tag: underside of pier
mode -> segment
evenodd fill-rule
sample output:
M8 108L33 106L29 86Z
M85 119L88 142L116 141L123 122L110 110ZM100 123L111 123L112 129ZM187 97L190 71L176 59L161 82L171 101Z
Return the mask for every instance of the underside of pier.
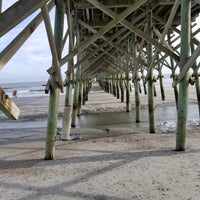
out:
M140 123L140 83L144 84L144 90L148 97L149 129L149 133L156 133L154 96L155 82L158 78L161 84L162 100L166 100L162 83L163 74L166 70L171 73L177 108L176 150L186 150L187 126L188 94L189 84L195 84L200 111L200 92L199 67L200 43L199 39L200 25L199 19L200 5L199 0L117 0L19 0L7 9L0 12L0 37L4 36L34 13L36 15L23 30L0 52L0 70L4 67L36 29L40 23L44 23L51 51L52 66L47 66L47 71L49 78L46 85L45 92L49 94L49 110L47 128L45 159L49 160L55 158L55 145L59 100L59 94L66 92L62 131L63 140L68 140L70 135L70 128L76 126L76 117L81 114L81 107L87 100L87 95L94 79L105 91L114 95L126 102L126 111L130 112L130 94L131 82L134 86L135 100L136 123ZM13 109L13 103L2 90L0 101L0 109L12 118L17 118L17 108ZM54 19L50 18L49 13L53 11L55 15ZM64 75L61 71L62 67L67 68ZM0 8L5 1L0 0Z

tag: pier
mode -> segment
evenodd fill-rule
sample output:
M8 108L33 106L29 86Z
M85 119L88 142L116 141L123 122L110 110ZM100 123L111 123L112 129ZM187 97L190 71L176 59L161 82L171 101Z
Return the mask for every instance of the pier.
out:
M65 97L62 127L62 141L69 141L71 127L76 127L76 119L81 113L81 107L88 99L88 94L94 81L98 82L103 90L126 103L126 112L130 112L131 101L135 101L135 123L141 123L141 105L140 96L141 88L148 97L149 133L156 134L155 111L155 98L156 93L155 82L159 80L162 100L166 100L163 82L163 75L166 70L170 72L173 83L174 96L177 108L176 151L187 150L187 130L188 94L190 85L195 85L200 112L200 80L199 76L200 36L200 24L199 20L200 0L163 0L159 1L153 0L28 0L19 0L0 14L0 37L4 36L32 14L37 13L27 26L0 52L0 70L4 67L43 21L51 52L52 65L47 67L48 79L44 90L49 96L49 107L47 123L45 160L55 159L55 147L59 101L60 93L65 92ZM1 100L0 108L5 114L15 116L11 108L5 109L10 98ZM135 99L130 99L131 84L134 86ZM53 10L55 12L54 25L48 13ZM65 75L62 74L61 68L66 68ZM0 0L1 8L5 0Z

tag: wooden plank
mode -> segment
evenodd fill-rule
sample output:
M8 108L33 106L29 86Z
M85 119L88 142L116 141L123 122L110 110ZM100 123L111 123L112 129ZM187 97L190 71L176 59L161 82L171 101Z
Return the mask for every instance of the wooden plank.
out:
M20 110L15 104L9 97L1 87L0 88L0 110L7 116L11 119L16 120L17 120L19 116Z
M23 20L34 12L38 9L43 5L49 1L50 0L19 0L0 15L0 37L2 36Z

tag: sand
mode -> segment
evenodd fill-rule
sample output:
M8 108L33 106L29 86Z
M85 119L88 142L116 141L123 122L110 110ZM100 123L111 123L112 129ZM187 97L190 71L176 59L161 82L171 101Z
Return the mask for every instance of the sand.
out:
M72 200L76 199L97 200L163 200L167 199L174 200L200 200L200 142L199 125L189 129L187 142L189 148L183 152L174 151L176 137L174 131L161 134L158 127L158 134L148 134L148 127L142 126L137 126L134 122L131 124L122 124L94 126L83 128L76 128L71 130L72 134L80 136L80 140L74 140L65 142L60 140L56 141L56 160L44 161L45 141L46 128L44 127L9 129L9 124L7 119L2 115L0 116L1 124L7 123L8 127L0 130L0 199L5 200L56 200ZM102 91L90 91L89 100L82 109L84 115L92 115L92 113L117 111L117 112L125 110L125 103L121 103L120 100ZM15 99L16 104L20 107L21 111L20 119L18 123L42 120L46 120L48 108L48 97L41 97L37 98L21 98ZM163 103L158 90L156 100L156 107L174 105L173 90L167 87L166 92L166 101ZM194 91L194 87L191 87L190 96L190 103L196 104L196 99ZM147 104L147 97L141 93L141 103L144 110ZM64 103L64 95L60 99L59 117L61 117ZM134 91L131 95L132 101L132 108L134 108Z

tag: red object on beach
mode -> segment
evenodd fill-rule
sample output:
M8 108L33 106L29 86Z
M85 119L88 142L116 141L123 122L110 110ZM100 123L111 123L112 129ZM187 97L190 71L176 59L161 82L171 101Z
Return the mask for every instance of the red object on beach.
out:
M17 90L14 90L12 94L14 97L17 97Z

